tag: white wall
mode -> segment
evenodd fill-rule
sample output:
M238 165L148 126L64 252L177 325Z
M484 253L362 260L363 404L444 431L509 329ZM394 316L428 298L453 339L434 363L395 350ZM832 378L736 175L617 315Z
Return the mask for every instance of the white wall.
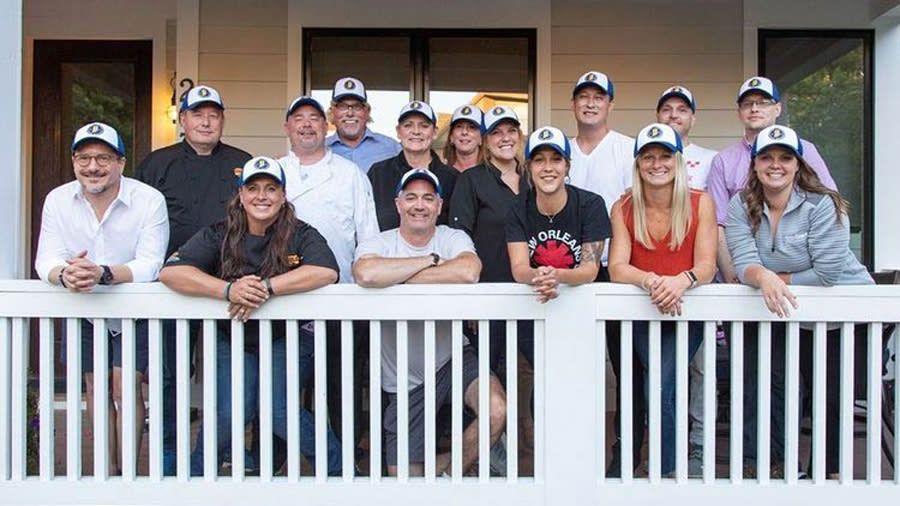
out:
M875 237L875 269L900 269L900 215L894 206L900 186L900 165L895 147L900 139L900 127L896 121L900 116L900 94L898 94L900 79L900 9L893 9L892 15L882 17L876 21L875 54L876 61L874 69L876 106L874 112L875 133L875 151L874 155L875 173L874 195L875 209L874 233Z
M221 94L226 106L226 120L223 141L257 155L282 156L287 145L282 130L287 81L287 0L261 0L250 3L239 0L200 0L198 70L199 82L215 87Z
M552 123L573 136L576 124L570 109L571 90L578 77L588 70L598 70L608 74L615 84L615 108L610 118L612 128L632 136L642 127L655 120L655 106L660 93L671 85L680 84L692 90L698 103L697 121L691 136L693 142L717 149L732 143L742 133L734 112L734 93L742 80L741 0L635 0L624 2L613 0L553 0L552 8Z

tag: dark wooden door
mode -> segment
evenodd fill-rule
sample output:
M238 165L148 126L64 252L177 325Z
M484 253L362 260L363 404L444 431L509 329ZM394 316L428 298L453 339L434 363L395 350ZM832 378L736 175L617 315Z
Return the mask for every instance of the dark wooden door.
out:
M34 49L31 222L32 266L37 247L44 198L54 188L74 178L70 155L71 143L75 130L85 123L99 121L109 124L118 130L124 141L127 159L126 174L132 174L135 164L151 151L152 41L35 40Z

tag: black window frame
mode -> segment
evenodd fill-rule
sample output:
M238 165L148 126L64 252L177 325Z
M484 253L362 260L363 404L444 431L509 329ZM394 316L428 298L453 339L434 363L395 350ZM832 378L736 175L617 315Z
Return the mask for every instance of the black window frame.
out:
M537 109L535 88L536 68L536 29L530 28L489 29L424 28L420 29L392 28L351 28L303 27L302 62L303 67L301 87L307 95L311 93L311 39L315 37L408 37L410 42L409 53L410 60L409 69L409 89L412 99L426 101L430 91L429 38L524 38L528 40L528 88L529 118L535 118Z
M868 29L758 29L758 68L761 75L766 75L766 43L772 39L803 38L857 38L863 40L863 84L864 88L863 99L863 153L862 184L863 200L862 211L863 215L862 226L862 263L871 271L874 266L874 127L874 30Z

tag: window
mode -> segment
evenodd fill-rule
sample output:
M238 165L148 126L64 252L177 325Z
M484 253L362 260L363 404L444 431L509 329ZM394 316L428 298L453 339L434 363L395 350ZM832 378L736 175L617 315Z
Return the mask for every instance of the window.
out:
M782 93L784 107L780 122L795 128L802 137L814 143L827 163L842 195L851 204L851 248L863 263L872 269L873 221L872 183L873 179L872 106L872 58L873 36L871 31L760 30L759 53L761 74L774 80Z
M326 105L330 102L332 85L337 78L352 75L365 83L372 110L372 130L395 138L396 116L402 106L412 99L426 100L438 116L439 136L434 149L439 152L446 140L448 124L454 108L464 104L474 104L485 110L497 104L509 105L518 113L525 133L529 130L534 107L533 98L535 35L533 30L367 30L345 29L304 29L305 91Z

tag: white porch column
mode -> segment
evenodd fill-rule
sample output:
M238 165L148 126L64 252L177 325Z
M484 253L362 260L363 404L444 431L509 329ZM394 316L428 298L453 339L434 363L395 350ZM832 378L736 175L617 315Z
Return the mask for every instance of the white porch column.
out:
M24 261L26 240L24 231L25 215L24 197L26 191L22 160L23 147L20 127L22 119L22 56L23 44L22 39L23 7L22 0L0 0L0 11L5 13L0 19L0 68L5 69L0 78L0 111L4 111L4 117L10 126L0 138L0 177L3 181L0 185L0 237L4 238L5 245L0 250L0 279L23 277L26 271Z
M874 91L875 98L874 117L874 256L875 270L900 269L900 214L893 209L900 183L900 173L896 150L897 140L900 136L900 95L897 90L900 79L900 7L896 7L874 21L875 32Z
M180 98L181 93L187 90L178 85L182 79L187 78L191 79L195 85L200 84L199 77L199 37L200 15L200 0L178 0L177 4L176 47L176 98Z

